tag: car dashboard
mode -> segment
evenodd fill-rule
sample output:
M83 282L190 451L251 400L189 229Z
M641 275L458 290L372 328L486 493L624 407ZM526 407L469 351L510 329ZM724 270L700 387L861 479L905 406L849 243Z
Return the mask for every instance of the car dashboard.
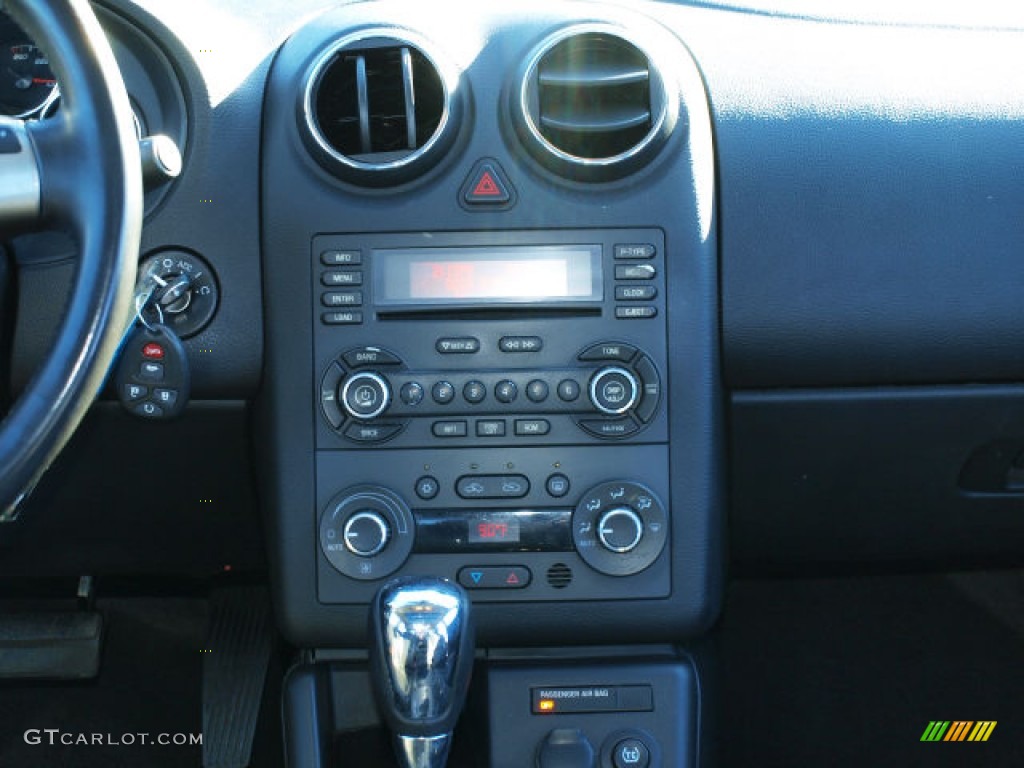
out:
M715 673L706 644L721 619L729 577L846 575L1020 565L1024 551L1024 388L1024 319L1020 313L1024 90L1013 76L1024 62L1024 25L915 19L843 7L827 17L798 3L540 2L477 4L402 2L195 2L100 0L93 4L120 64L141 139L160 135L180 153L182 171L147 181L140 270L188 285L186 298L167 302L166 322L183 340L192 374L191 401L180 419L163 422L140 404L121 408L113 382L16 523L0 530L6 570L23 576L105 574L203 581L230 573L267 574L277 632L297 655L282 688L285 765L340 766L366 716L348 697L365 686L369 610L382 585L397 577L442 576L469 593L476 625L478 722L488 737L465 765L634 764L677 766L713 765ZM10 393L20 392L52 341L75 259L74 242L51 231L10 241ZM59 107L59 86L38 47L14 27L2 26L0 106L8 115L40 120ZM558 755L585 742L595 763L560 763Z

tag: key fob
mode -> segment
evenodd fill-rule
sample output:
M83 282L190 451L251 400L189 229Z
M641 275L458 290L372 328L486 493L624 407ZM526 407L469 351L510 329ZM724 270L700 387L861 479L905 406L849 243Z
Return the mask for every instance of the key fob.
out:
M155 420L171 419L180 414L187 403L190 390L190 375L187 356L183 342L173 331L161 324L152 324L148 327L140 324L128 337L122 346L115 377L118 398L124 408L139 417Z

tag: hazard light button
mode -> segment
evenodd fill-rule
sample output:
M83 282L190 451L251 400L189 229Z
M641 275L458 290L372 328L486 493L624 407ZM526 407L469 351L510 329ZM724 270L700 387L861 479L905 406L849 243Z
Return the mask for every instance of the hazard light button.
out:
M486 158L477 163L467 177L461 191L461 202L470 209L501 209L511 207L515 202L515 192L500 165L494 159Z

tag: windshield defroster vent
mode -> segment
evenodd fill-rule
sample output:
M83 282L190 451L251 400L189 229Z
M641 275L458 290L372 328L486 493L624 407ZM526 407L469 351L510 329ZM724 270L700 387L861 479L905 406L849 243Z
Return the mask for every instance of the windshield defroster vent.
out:
M303 110L311 144L322 164L343 179L373 186L387 186L411 180L433 166L449 147L458 123L453 114L460 102L452 96L456 88L452 78L419 47L404 39L364 35L339 41L318 60L307 84Z
M514 110L520 135L539 161L562 175L583 180L604 180L624 176L649 160L667 136L676 118L669 108L672 101L652 60L639 46L608 30L571 30L546 41L530 59Z

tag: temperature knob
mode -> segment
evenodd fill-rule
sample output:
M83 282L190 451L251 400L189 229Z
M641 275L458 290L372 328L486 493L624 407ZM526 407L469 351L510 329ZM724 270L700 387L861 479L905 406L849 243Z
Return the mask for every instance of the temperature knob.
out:
M630 507L616 507L603 514L600 519L597 528L598 537L603 547L613 553L623 554L632 551L641 541L644 531L644 522Z
M382 551L388 543L390 531L387 521L382 515L372 510L362 510L350 517L343 527L343 539L346 547L352 554L362 557L372 557Z
M390 388L386 380L378 374L373 372L359 372L347 379L343 385L340 395L341 403L348 414L355 419L366 421L374 419L385 411L390 402Z

